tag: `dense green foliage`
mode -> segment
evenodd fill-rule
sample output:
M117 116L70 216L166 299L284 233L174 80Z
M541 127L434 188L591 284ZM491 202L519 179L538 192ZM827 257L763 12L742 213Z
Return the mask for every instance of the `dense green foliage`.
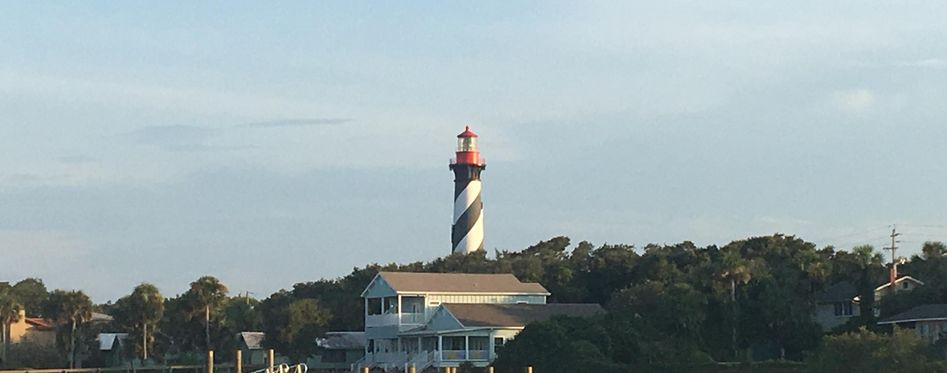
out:
M858 331L827 337L821 350L811 360L809 365L812 372L819 373L841 372L846 371L865 373L882 373L898 371L905 372L947 372L947 367L940 362L934 362L929 355L931 350L913 331L905 331L897 330L888 335L872 333L863 328ZM933 357L938 360L942 359L943 355Z
M512 273L523 281L542 283L552 293L549 302L599 303L609 312L595 320L557 319L529 326L501 351L497 366L510 367L532 364L549 372L575 370L577 364L594 364L597 371L621 371L631 367L649 367L657 372L683 366L708 366L715 370L736 367L715 362L741 362L739 367L752 367L751 361L774 359L804 360L806 356L822 356L828 348L870 351L879 338L908 338L879 336L860 329L885 332L875 326L873 289L887 280L887 270L878 253L869 245L838 252L832 246L820 249L801 239L780 234L735 241L723 247L699 247L689 242L671 245L651 245L641 248L618 244L595 245L584 241L574 245L566 236L541 241L521 251L498 251L491 258L482 252L438 258L428 262L364 266L340 278L299 283L259 301L248 296L229 297L227 287L213 276L200 277L182 294L165 299L155 287L144 283L115 303L96 306L97 311L115 316L114 323L102 325L88 322L89 304L83 304L81 292L46 291L41 281L31 278L0 290L0 301L25 307L30 312L59 321L62 360L94 342L95 331L130 332L138 357L147 344L150 358L162 362L198 361L207 347L221 352L237 348L235 336L242 331L266 331L265 344L298 361L313 351L315 338L330 330L362 330L364 321L363 302L358 296L378 271ZM886 295L880 305L882 317L925 303L947 303L947 247L939 243L926 243L921 254L898 268L927 284L915 291ZM855 331L845 336L826 338L814 320L816 295L829 285L847 280L858 289L862 316L839 328L836 332ZM826 364L823 358L812 358L811 364Z

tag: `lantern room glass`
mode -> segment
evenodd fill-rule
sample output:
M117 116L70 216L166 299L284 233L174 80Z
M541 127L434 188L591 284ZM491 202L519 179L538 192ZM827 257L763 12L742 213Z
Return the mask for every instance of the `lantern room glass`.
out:
M462 137L458 139L458 151L462 152L475 151L477 150L477 137Z

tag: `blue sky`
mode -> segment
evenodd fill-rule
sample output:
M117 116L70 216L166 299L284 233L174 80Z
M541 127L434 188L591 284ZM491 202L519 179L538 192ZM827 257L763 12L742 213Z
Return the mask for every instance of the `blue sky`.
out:
M457 133L468 123L482 136L487 249L518 249L559 234L596 243L673 243L688 239L705 246L778 231L845 248L865 242L881 247L892 222L902 227L904 254L914 253L923 241L947 237L947 164L944 160L947 77L947 4L936 1L903 3L872 1L806 2L441 2L119 3L0 3L0 148L0 249L9 263L0 281L41 276L51 288L83 288L97 301L116 299L141 281L155 282L168 296L184 291L189 282L206 273L218 276L235 292L249 291L260 297L299 281L338 276L366 263L426 260L449 253L452 177L447 167Z

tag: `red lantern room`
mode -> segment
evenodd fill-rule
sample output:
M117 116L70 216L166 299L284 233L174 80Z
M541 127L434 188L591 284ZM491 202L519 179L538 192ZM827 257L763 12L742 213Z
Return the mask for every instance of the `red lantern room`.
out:
M465 126L465 130L457 136L458 140L458 145L456 153L456 159L455 164L466 165L474 165L481 166L483 165L477 145L477 141L478 135L470 130L469 126Z

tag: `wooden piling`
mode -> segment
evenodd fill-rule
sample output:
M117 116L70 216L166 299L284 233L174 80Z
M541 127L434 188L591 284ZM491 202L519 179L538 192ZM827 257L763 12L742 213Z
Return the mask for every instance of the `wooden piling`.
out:
M408 369L408 373L416 373L416 368L414 364L410 365Z
M487 369L487 373L494 373L494 367L492 366L488 366Z
M526 373L533 373L533 367L531 366L527 366L526 369Z
M236 350L235 353L235 373L243 373L242 364L242 350Z
M275 357L275 353L274 349L269 349L268 352L268 362L269 368L268 373L275 373L275 360L274 362Z
M206 373L214 373L214 351L212 350L208 350L207 353Z

